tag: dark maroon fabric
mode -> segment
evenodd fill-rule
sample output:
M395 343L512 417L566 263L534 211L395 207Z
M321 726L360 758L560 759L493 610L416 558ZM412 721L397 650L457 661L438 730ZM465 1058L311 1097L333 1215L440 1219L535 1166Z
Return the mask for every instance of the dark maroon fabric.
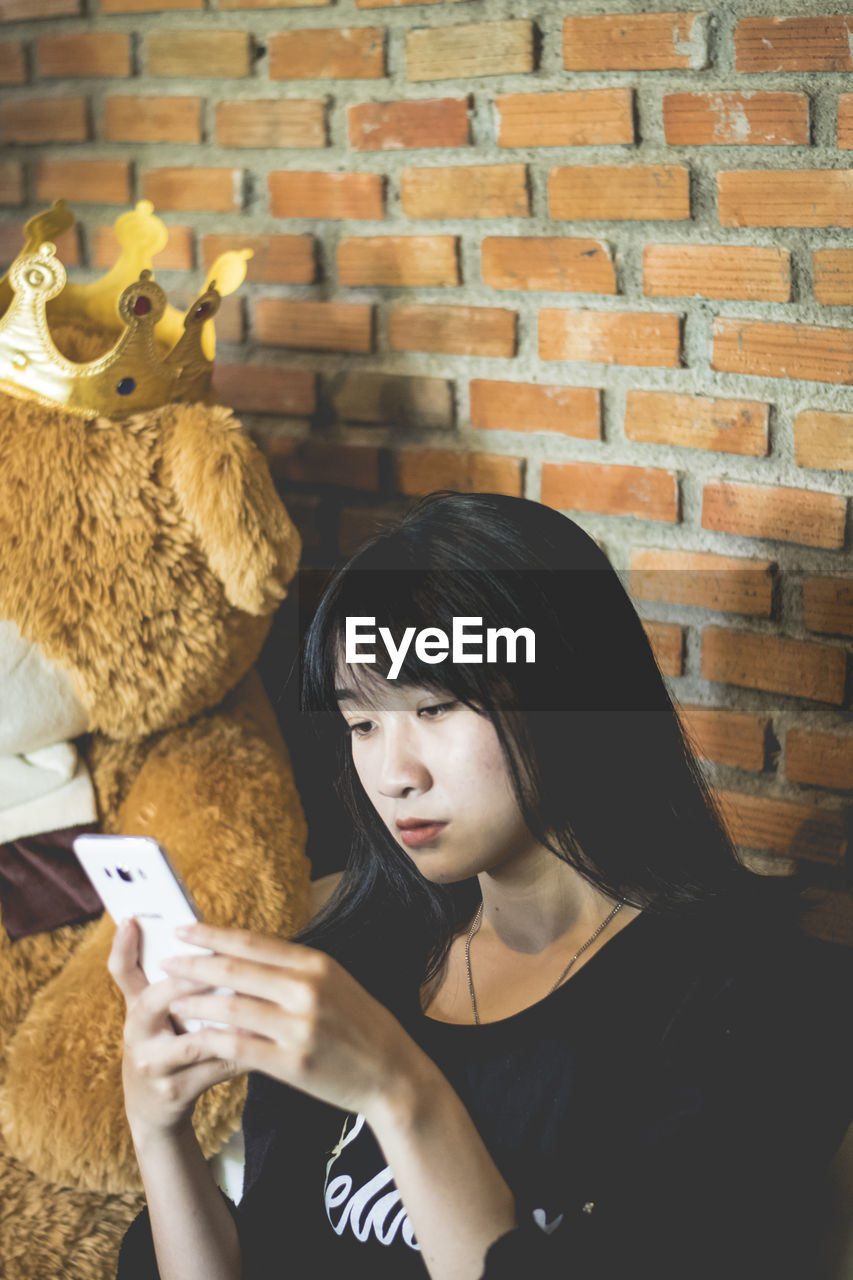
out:
M99 824L87 824L26 837L0 845L0 905L3 925L12 941L67 925L86 921L101 915L103 907L99 897L83 871L72 849L72 841L77 835L99 832Z

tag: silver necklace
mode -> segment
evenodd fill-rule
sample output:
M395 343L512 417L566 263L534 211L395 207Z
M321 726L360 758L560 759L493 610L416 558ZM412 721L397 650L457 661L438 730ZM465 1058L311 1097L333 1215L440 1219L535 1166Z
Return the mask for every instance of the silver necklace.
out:
M574 954L560 975L548 991L548 995L552 994L565 980L578 960L605 930L625 903L619 901L593 933ZM482 900L467 935L465 949L465 961L468 987L475 1024L480 1026L480 1020L470 964L470 950L472 939L481 926L483 910Z

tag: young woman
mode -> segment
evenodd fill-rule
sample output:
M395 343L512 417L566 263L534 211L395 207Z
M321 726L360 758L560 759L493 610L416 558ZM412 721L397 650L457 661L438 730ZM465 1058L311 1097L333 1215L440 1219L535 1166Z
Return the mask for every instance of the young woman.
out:
M125 1237L120 1279L238 1280L366 1277L391 1280L613 1280L617 1277L813 1280L822 1175L853 1114L850 963L796 932L786 888L749 875L735 857L630 600L604 554L574 522L538 504L502 496L444 493L420 501L396 528L377 536L334 577L310 626L303 657L303 704L337 753L338 784L352 814L354 837L348 870L322 913L296 943L197 925L189 936L215 954L172 961L169 980L148 986L138 966L136 926L118 930L110 967L127 1000L124 1094L149 1206ZM217 1190L190 1127L194 1101L211 1084L251 1071L245 1115L246 1171L243 1199L234 1207ZM176 1035L172 1015L227 1024ZM454 626L467 637L453 653Z

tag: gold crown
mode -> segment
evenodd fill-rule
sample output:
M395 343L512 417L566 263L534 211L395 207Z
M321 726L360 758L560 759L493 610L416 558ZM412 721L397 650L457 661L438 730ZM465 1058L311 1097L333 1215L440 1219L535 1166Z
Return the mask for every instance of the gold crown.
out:
M69 284L52 240L73 225L74 217L60 199L51 208L27 221L24 248L0 282L0 390L87 416L99 414L115 418L178 400L200 400L207 394L212 376L215 340L212 321L222 297L234 291L245 277L250 248L219 255L210 269L204 289L185 315L167 303L166 294L152 278L151 259L167 244L168 230L154 214L151 202L143 201L117 219L114 227L121 249L119 259L103 278L87 284ZM83 364L60 352L51 335L63 326L119 337L110 350Z

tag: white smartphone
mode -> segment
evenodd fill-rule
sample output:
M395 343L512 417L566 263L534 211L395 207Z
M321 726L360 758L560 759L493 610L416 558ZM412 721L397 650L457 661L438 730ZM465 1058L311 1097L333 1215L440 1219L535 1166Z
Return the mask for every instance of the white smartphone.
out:
M175 926L201 921L201 916L189 892L165 850L154 840L148 837L88 834L77 836L73 841L74 852L109 914L117 924L127 917L136 918L141 930L140 964L149 982L154 983L168 976L161 966L163 958L180 954L211 954L210 950L179 939L174 934ZM182 1024L189 1032L205 1025L217 1026L221 1025L189 1018Z

